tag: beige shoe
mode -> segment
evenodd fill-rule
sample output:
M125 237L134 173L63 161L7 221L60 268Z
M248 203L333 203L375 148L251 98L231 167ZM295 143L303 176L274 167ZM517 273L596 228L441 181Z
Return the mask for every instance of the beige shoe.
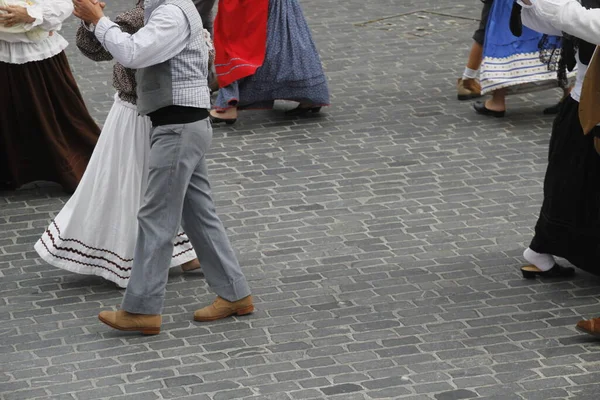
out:
M457 82L457 96L458 100L467 100L476 98L481 97L481 85L477 79L464 79L460 78Z
M145 335L154 335L159 334L162 321L161 315L154 315L134 314L121 310L117 311L102 311L98 316L100 321L115 329L123 331L138 331Z
M193 271L199 269L201 265L200 264L199 260L196 258L196 259L189 261L181 265L181 268L183 272L188 272Z
M579 331L600 338L600 318L593 319L587 320L582 320L577 323L576 328Z
M201 322L213 321L226 318L235 315L240 316L250 314L254 311L252 296L248 296L240 300L234 302L230 302L220 297L217 297L213 304L198 310L194 314L194 320Z

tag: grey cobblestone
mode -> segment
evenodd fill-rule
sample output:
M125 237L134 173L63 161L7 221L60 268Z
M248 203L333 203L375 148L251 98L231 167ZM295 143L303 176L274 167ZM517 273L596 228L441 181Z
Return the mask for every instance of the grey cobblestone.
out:
M21 191L0 193L0 389L2 399L236 399L553 400L597 400L600 396L598 381L600 356L593 343L572 328L579 318L600 314L600 281L581 272L571 281L522 281L519 271L522 250L531 238L541 199L551 120L540 112L559 98L558 90L509 97L507 117L498 121L476 116L468 104L455 101L455 80L462 72L481 7L465 0L349 0L344 2L300 0L320 51L332 90L332 105L319 116L287 118L280 111L290 105L278 104L276 111L243 112L235 126L217 127L208 160L217 207L252 287L258 311L250 317L200 324L190 321L194 309L213 300L202 274L170 273L163 330L157 338L117 334L97 323L97 311L118 305L123 292L97 277L80 276L47 266L31 247L68 198L55 186L40 184ZM86 61L73 45L77 21L71 17L63 27L69 61L93 117L102 123L112 103L111 64ZM117 0L106 5L110 16L131 7L129 2Z

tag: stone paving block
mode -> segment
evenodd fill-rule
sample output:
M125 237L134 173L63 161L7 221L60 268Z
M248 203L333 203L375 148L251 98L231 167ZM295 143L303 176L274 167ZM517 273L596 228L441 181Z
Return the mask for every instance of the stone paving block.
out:
M540 205L552 118L540 112L559 98L558 90L509 97L507 117L493 120L474 114L469 103L455 101L455 79L461 75L481 7L465 0L348 1L342 2L300 0L320 52L332 94L332 106L305 118L286 118L281 111L294 106L277 102L275 110L243 112L235 126L215 127L212 151L207 155L216 205L255 295L257 312L250 317L197 325L189 320L193 310L213 300L202 274L170 273L163 329L159 337L122 336L97 323L97 312L118 305L123 292L99 278L76 275L44 264L31 247L68 198L54 185L37 183L23 190L0 193L0 363L8 372L0 378L3 399L42 398L77 400L82 398L157 399L318 399L487 400L596 400L599 356L592 343L572 328L578 318L598 315L600 282L581 272L572 281L522 281L519 271L522 251L531 239ZM78 20L69 18L60 33L72 44L65 50L91 115L102 124L112 104L112 64L86 60L73 45ZM132 6L127 1L114 1L105 9L112 17Z

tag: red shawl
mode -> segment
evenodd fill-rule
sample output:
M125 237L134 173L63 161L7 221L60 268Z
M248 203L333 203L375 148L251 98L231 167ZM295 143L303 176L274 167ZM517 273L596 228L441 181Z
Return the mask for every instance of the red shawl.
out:
M251 75L263 64L266 50L268 14L269 0L220 0L214 26L214 43L216 52L215 61L215 67L220 87L225 87L238 80Z

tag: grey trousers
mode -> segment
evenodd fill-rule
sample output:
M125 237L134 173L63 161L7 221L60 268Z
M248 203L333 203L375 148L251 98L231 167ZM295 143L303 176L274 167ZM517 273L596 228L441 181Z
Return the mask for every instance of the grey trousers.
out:
M212 11L214 7L216 0L193 0L194 3L201 17L203 24L204 29L208 30L212 36L213 32L213 13Z
M212 129L208 118L189 124L160 126L152 129L148 184L143 203L138 215L139 228L131 275L121 308L127 312L143 314L161 314L163 308L170 261L173 249L173 240L181 224L196 251L209 286L221 297L230 301L235 301L250 295L250 290L221 222L216 214L207 173L205 155L212 142Z

